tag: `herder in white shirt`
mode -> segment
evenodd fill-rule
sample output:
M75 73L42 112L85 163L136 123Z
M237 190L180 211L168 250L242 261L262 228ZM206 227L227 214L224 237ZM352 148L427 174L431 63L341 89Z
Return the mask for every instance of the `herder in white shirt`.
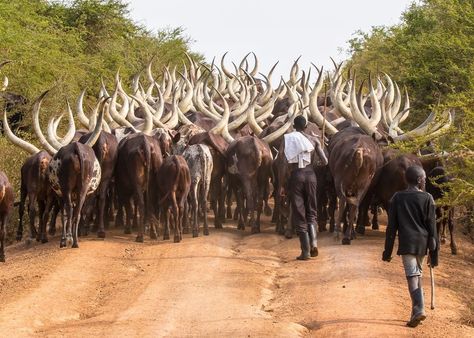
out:
M318 255L317 242L317 235L315 227L316 219L316 177L312 163L312 154L315 149L321 160L325 164L327 164L327 159L317 139L310 140L304 133L307 123L306 118L302 116L298 116L294 119L293 126L296 131L284 135L285 147L284 152L291 172L289 183L289 194L292 211L291 221L299 237L301 248L301 255L296 258L299 260L307 260Z

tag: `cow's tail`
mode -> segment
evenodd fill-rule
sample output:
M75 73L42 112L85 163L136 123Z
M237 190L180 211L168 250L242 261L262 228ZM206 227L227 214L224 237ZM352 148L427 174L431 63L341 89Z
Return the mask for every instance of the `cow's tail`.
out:
M0 189L0 202L2 202L5 196L6 192L6 185L2 185Z
M86 168L86 162L84 157L84 153L80 150L79 146L76 143L75 147L75 150L79 160L81 176L81 185L88 184L87 179L88 181L88 169L90 168Z
M357 172L362 168L364 155L364 149L362 148L357 148L354 153L353 156L353 162L357 171Z
M148 141L145 141L144 144L144 153L145 159L144 163L145 167L145 187L147 187L147 193L150 182L150 174L152 166L151 163L151 152L150 145Z
M174 177L170 177L170 182L172 179L172 185L169 185L173 188L165 192L165 195L160 199L159 203L160 205L164 203L165 200L169 197L173 190L176 184L177 184L179 172L178 167L179 169L179 164L177 163L177 159L176 157L172 157L173 164L175 168L174 173L175 174Z

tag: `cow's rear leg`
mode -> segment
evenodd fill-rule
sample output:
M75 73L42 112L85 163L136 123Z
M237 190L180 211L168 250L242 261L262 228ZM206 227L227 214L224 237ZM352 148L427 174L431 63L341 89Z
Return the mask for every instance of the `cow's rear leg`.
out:
M163 236L163 240L169 240L170 238L169 212L169 208L168 203L164 203L166 204L163 207L163 221L164 227Z
M48 229L48 233L50 236L54 236L56 232L56 223L57 217L59 213L61 210L59 203L55 200L51 201L52 205L48 206L46 212L46 220L49 215L50 215ZM51 213L48 212L51 211Z
M47 243L48 241L46 229L48 210L49 206L46 201L38 201L39 223L39 236L38 240L42 242L43 243Z
M39 238L38 233L35 226L36 213L36 209L35 202L36 204L36 199L29 198L29 204L28 208L29 216L29 236L28 241L31 241L36 238L39 242Z
M105 238L106 235L105 230L105 225L106 213L105 215L106 206L107 188L108 182L101 182L99 189L98 202L98 214L96 214L96 217L98 217L98 226L97 237L100 238Z
M132 219L134 216L130 198L128 198L124 201L124 205L126 216L125 215L126 218L124 232L126 234L131 234L132 232L132 227L131 225Z
M76 207L74 210L74 214L73 219L74 220L72 232L73 236L73 239L72 248L79 248L78 241L78 231L80 219L81 212L86 198L86 194L88 187L85 188L87 189L83 189L80 193Z
M26 190L22 185L21 190L20 198L19 211L19 222L17 230L16 240L21 242L23 235L23 219L25 207L27 192L26 194Z
M342 240L342 244L345 245L349 245L351 244L351 240L355 238L355 232L353 228L353 226L356 214L358 210L358 207L354 205L350 204L348 206L348 221L346 229L345 233L344 231L344 236Z
M174 228L174 241L175 243L179 243L181 239L180 233L181 231L179 221L179 208L176 199L176 193L172 192L170 198L171 196L171 207L172 211L171 215L172 221Z
M198 186L197 182L193 182L190 193L191 210L193 226L193 237L198 237L199 233L198 213L199 209L198 200L198 190L199 186ZM182 231L185 233L187 232Z
M6 231L7 216L5 215L1 217L0 224L0 262L5 262L4 242L5 241Z

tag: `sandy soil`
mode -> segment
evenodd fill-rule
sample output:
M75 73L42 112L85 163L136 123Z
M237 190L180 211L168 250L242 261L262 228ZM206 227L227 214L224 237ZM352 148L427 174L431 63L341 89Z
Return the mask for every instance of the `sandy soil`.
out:
M119 230L109 231L107 239L81 238L80 249L59 249L58 237L44 245L20 243L7 248L7 262L0 265L0 337L48 336L53 337L109 337L126 336L155 337L164 336L185 337L189 336L276 337L310 336L319 337L474 337L474 328L466 324L470 313L466 304L472 299L472 285L473 263L462 258L463 246L460 242L460 255L451 258L448 247L443 247L440 266L436 270L436 310L429 310L429 279L428 266L424 278L428 317L424 323L414 330L404 326L411 309L400 258L396 256L390 264L380 261L385 232L368 230L365 237L360 237L350 246L342 246L328 233L319 234L320 256L305 262L294 261L299 252L299 243L296 238L287 240L274 234L273 227L266 218L262 234L254 235L236 230L234 224L226 223L226 229L219 231L213 230L208 237L191 238L188 234L181 244L146 239L144 244L134 243L134 236L121 234ZM470 250L472 244L465 242L465 248Z

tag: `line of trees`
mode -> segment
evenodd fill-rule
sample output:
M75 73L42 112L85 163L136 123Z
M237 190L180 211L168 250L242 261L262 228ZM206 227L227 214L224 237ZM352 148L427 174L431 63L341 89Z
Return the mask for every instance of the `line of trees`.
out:
M87 87L87 94L92 98L97 97L102 79L109 88L113 87L115 73L119 70L124 83L129 83L132 76L146 67L149 61L153 58L153 74L160 74L164 66L182 65L186 60L185 52L200 60L201 56L190 51L191 40L180 27L164 29L154 33L130 19L128 4L121 0L80 0L58 1L36 0L0 0L0 61L11 60L12 62L1 69L0 80L5 74L10 80L8 91L24 96L28 101L23 107L16 107L26 113L22 125L26 131L21 136L35 143L29 132L31 128L30 111L32 101L45 90L52 89L50 96L55 99L46 100L44 106L43 122L48 119L46 115L65 111L67 98L74 103L81 91ZM20 168L27 155L10 144L4 137L0 137L0 158L2 158L2 168L10 178L15 188L19 187L19 178ZM86 101L85 107L93 104Z

